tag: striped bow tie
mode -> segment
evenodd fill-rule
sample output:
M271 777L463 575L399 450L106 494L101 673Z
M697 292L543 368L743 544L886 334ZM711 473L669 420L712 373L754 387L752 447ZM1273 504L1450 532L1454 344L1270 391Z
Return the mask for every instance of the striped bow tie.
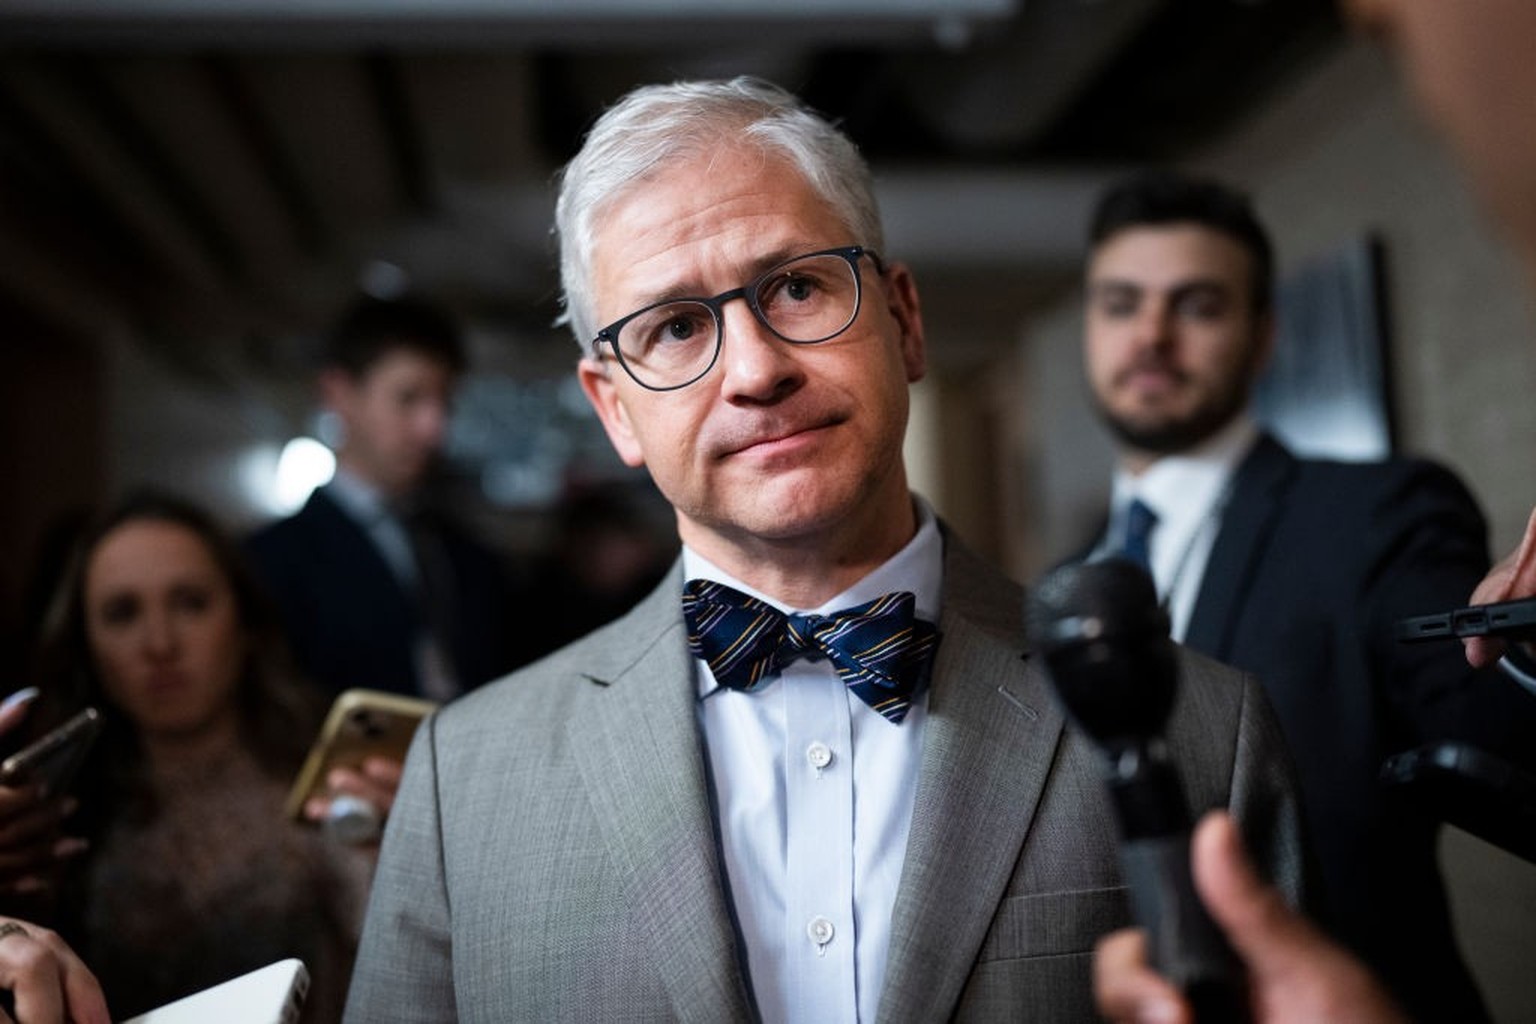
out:
M695 579L685 584L682 602L691 653L706 662L721 686L749 691L759 688L797 658L829 659L841 680L852 692L889 721L900 724L910 707L911 697L924 678L940 636L932 623L913 618L914 595L908 592L893 593L831 615L789 615L723 584Z

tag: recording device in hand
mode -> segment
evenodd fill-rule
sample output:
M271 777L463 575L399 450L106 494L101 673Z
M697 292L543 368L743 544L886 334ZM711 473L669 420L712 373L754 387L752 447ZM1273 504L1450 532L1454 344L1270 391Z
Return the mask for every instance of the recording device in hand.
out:
M1524 598L1508 601L1463 607L1446 612L1400 619L1396 625L1396 637L1402 642L1417 642L1460 639L1481 636L1496 636L1529 643L1536 642L1536 598Z
M288 796L285 813L294 820L305 821L305 805L310 798L326 794L326 777L333 768L344 768L360 771L367 758L380 757L403 763L418 724L438 707L436 702L379 691L352 688L337 696ZM345 842L369 842L377 839L383 822L379 809L359 797L340 795L333 798L326 826Z
M1464 742L1441 741L1391 755L1383 764L1380 779L1391 792L1421 813L1445 821L1536 864L1536 773ZM1496 637L1529 645L1536 642L1536 598L1524 598L1399 619L1395 628L1400 642L1455 641L1471 637ZM1518 684L1514 677L1503 680L1510 688Z
M0 761L0 785L15 786L37 783L47 797L66 792L85 760L102 727L101 715L94 707L87 707L62 724L19 751Z
M125 1021L121 1024L206 1024L212 1020L227 1024L297 1024L310 983L310 973L302 961L290 957L195 993Z
M1095 563L1066 566L1050 574L1031 592L1025 623L1033 649L1043 657L1058 696L1070 717L1104 753L1106 780L1119 825L1121 866L1138 923L1146 929L1150 963L1184 992L1200 1022L1247 1020L1245 982L1241 965L1195 893L1190 865L1191 818L1175 766L1168 756L1163 730L1177 694L1177 662L1166 615L1144 570L1129 561L1112 559Z

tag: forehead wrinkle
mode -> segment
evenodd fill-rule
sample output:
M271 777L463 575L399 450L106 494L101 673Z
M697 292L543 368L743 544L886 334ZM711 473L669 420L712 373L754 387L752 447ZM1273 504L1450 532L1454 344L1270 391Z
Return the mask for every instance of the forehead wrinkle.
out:
M744 285L763 271L788 258L848 242L846 229L833 237L825 228L837 220L824 200L789 159L751 145L727 145L696 155L694 162L656 170L608 206L593 250L591 304L600 324L660 302L709 297ZM648 188L665 190L670 201L659 204L649 201Z

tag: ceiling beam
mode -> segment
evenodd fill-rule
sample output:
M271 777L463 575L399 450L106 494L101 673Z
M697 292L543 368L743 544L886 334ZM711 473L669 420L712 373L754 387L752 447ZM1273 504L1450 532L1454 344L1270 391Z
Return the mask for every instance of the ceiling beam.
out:
M389 147L401 191L408 205L418 213L431 213L437 209L436 192L422 141L422 136L414 118L403 77L395 59L382 52L374 51L363 56L364 69L380 116L380 123Z
M265 177L278 201L287 213L298 249L311 256L320 256L333 249L334 241L326 229L317 203L306 186L297 161L283 144L270 118L259 102L245 77L227 56L208 56L203 61L203 70L214 95L222 106L229 121Z
M193 181L178 166L165 147L94 63L80 63L65 79L102 132L114 141L118 148L141 168L165 205L175 213L188 233L198 241L208 259L229 282L243 281L249 269L238 243L223 227Z

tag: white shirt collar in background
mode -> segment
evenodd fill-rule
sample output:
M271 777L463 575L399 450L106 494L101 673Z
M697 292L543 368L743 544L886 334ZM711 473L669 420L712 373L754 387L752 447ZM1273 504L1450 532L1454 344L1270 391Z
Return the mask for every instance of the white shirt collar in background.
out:
M1230 483L1237 467L1259 438L1259 428L1247 414L1240 414L1215 434L1188 451L1160 458L1137 477L1117 469L1113 484L1110 540L1105 548L1117 551L1128 504L1137 497L1154 510L1159 519L1150 539L1151 566L1160 598L1168 609L1175 640L1184 638L1214 541L1220 529L1220 514L1230 495Z

